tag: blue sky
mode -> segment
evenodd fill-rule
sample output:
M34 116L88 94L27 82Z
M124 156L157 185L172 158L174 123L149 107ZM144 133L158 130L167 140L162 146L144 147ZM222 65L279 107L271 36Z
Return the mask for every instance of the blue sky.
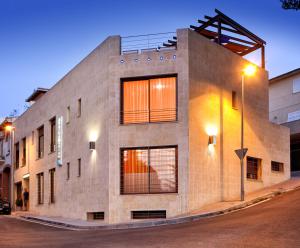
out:
M197 19L202 19L204 15L214 15L214 9L217 8L262 38L267 41L266 54L266 66L272 77L293 69L300 67L300 11L289 11L281 9L280 0L184 0L163 1L149 0L119 0L109 1L83 0L79 1L75 0L0 0L0 83L1 87L0 108L0 116L7 116L16 108L20 115L24 109L25 99L38 87L51 87L92 50L108 36L118 34L122 36L174 31L178 28L185 28L192 24L197 24Z

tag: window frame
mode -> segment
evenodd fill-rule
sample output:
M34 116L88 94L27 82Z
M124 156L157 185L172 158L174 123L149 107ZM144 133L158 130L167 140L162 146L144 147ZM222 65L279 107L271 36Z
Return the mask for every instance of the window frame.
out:
M167 123L178 122L178 75L179 74L176 73L172 74L152 75L145 76L133 77L120 78L120 105L119 120L119 124L122 125L138 125L142 124L161 123ZM123 105L124 99L124 83L129 81L133 81L148 80L160 78L169 78L171 77L175 77L176 97L175 101L176 103L176 116L175 120L167 121L153 121L151 122L149 117L149 121L145 122L131 123L124 123L124 113L123 115L124 109L124 103ZM150 105L149 107L149 113L150 111ZM147 94L150 94L150 90L149 93ZM149 116L150 118L150 113Z
M36 174L37 178L37 204L40 205L44 204L44 174L43 172Z
M56 121L56 117L54 117L49 120L50 124L50 153L54 153L56 150L56 132L57 128L56 123L57 125ZM53 126L54 128L54 134L53 131Z
M22 137L22 156L21 163L21 167L24 167L25 166L27 161L26 162L27 156L26 157L27 149L27 140L25 136L23 139Z
M124 147L120 148L120 174L119 172L120 178L120 185L119 187L120 191L120 195L148 195L167 194L178 194L178 184L179 186L178 179L178 145L166 145L164 146L153 146L133 147ZM123 151L128 150L147 150L148 152L148 158L150 155L149 151L152 149L167 149L169 148L175 148L175 184L176 184L174 192L150 192L152 191L137 193L125 193L123 192L123 188L124 188L122 184L123 178L122 178L124 174L123 171ZM150 183L149 181L149 185L150 187ZM146 165L149 166L149 165L150 164Z
M262 159L260 158L255 157L251 156L247 156L246 159L246 176L247 180L260 181L262 181ZM257 178L249 178L248 175L248 159L256 159L257 161Z
M16 170L20 168L20 143L18 142L17 141L14 145L14 149L15 153L14 151L15 161L15 168Z
M50 176L49 181L50 185L49 189L50 193L49 198L49 202L50 204L54 204L55 202L55 176L56 170L57 169L53 168L49 170L49 178Z
M40 126L37 130L37 135L38 133L37 138L37 159L42 159L44 157L45 149L45 128L43 124L42 126ZM41 145L40 138L43 137L43 143L41 147ZM41 136L40 134L40 130L43 130L43 134Z
M277 161L271 160L271 171L274 173L284 173L285 169L284 171L284 164L283 162L279 162ZM278 166L279 170L275 170L273 169L274 167L272 166Z

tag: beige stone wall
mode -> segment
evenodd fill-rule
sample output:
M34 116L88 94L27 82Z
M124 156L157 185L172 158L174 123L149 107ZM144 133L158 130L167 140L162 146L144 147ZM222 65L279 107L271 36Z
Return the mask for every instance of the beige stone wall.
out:
M286 123L288 119L288 113L300 110L300 93L293 93L293 80L300 77L300 73L289 77L275 82L270 84L269 88L270 96L269 100L270 108L270 121L274 122L279 124Z
M15 142L20 141L23 137L27 136L27 165L15 171L14 182L25 181L21 178L27 173L30 172L30 210L42 214L86 219L86 212L101 211L107 212L108 208L108 131L107 120L109 114L107 110L108 100L108 56L119 54L119 37L109 37L88 56L64 77L48 92L15 121ZM50 125L49 120L55 116L64 116L63 133L63 164L60 168L56 164L56 153L50 154ZM44 172L45 183L44 205L37 205L36 173ZM44 158L37 160L37 128L44 124L45 152ZM56 200L55 204L50 204L50 191L49 172L50 168L56 168L56 191L55 196ZM77 102L80 97L82 102L82 112L81 117L77 118ZM81 158L82 173L81 178L77 176L77 158ZM92 138L96 140L96 151L90 152L89 147L89 142ZM66 162L71 164L70 179L66 180ZM71 108L70 124L66 124L67 106ZM31 137L34 130L34 138ZM19 150L22 151L22 145Z
M236 91L240 102L241 90L241 71L247 61L220 46L193 32L189 32L189 94L189 164L190 168L189 175L189 210L196 209L206 204L222 200L238 199L240 192L240 163L233 150L240 148L240 103L237 110L233 109L231 101L232 91ZM289 129L272 124L268 120L268 84L267 73L260 68L256 76L245 80L245 147L249 148L248 155L262 159L262 180L256 181L245 179L245 189L247 193L289 178ZM217 144L211 151L208 147L208 136L206 129L211 126L217 128ZM285 163L285 173L271 173L271 159Z

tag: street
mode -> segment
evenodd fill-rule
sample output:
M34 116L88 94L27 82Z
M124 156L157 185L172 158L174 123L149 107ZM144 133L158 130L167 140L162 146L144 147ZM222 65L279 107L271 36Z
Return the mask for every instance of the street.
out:
M300 190L296 190L277 197L271 200L246 209L222 216L212 218L208 218L195 222L184 224L152 228L124 230L92 231L73 231L56 228L28 222L11 217L4 216L0 216L0 247L6 248L13 247L70 247L74 248L79 247L125 247L129 248L134 247L229 247L300 247Z

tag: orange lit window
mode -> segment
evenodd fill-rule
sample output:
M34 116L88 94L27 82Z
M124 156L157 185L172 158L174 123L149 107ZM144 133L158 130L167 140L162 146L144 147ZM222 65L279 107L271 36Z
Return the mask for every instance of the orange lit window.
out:
M172 193L177 192L177 146L172 147L144 148L130 149L122 149L121 154L121 194L160 193Z
M177 119L176 88L176 77L165 77L161 78L156 78L144 80L126 81L122 82L122 99L121 122L122 124L136 123L157 122L174 121Z

